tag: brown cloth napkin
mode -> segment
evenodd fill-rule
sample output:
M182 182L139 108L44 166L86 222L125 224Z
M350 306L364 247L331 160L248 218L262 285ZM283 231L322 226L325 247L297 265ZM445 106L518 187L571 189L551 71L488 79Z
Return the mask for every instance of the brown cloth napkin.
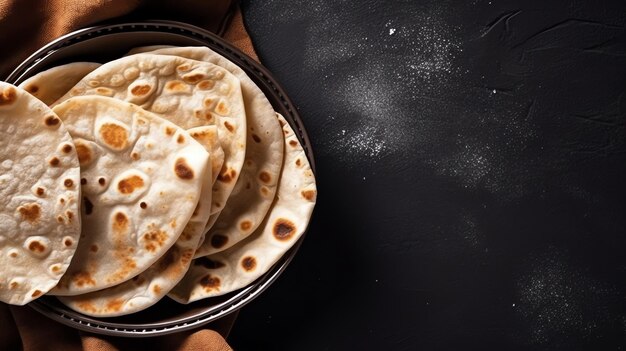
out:
M256 60L258 59L244 25L242 15L236 0L0 0L0 42L2 46L0 53L0 80L4 79L17 65L44 44L74 30L106 21L126 21L156 19L180 21L195 25L218 34ZM184 351L207 350L232 350L225 340L236 318L235 313L195 330L151 338L127 338L111 337L81 332L49 319L28 307L9 306L0 302L0 350L12 350L35 351L58 350L112 351L121 350L177 350Z

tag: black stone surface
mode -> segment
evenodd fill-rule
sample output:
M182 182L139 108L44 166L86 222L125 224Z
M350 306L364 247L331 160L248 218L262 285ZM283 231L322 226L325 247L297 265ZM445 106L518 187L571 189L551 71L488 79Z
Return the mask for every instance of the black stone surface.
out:
M319 199L307 238L291 266L271 288L242 310L230 340L237 350L348 350L352 349L433 350L618 350L626 348L626 31L626 1L318 1L243 1L244 18L262 61L276 75L298 107L312 140L317 160Z

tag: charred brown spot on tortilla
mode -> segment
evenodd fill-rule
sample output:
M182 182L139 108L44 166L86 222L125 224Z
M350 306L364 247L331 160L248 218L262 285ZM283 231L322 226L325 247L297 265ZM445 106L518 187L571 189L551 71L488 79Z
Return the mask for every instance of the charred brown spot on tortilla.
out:
M39 241L34 240L28 245L28 249L33 252L43 253L46 249L46 246L42 245Z
M248 272L254 270L256 267L257 263L255 258L251 256L246 256L248 257L244 257L241 262L241 265L244 270Z
M135 85L131 90L131 94L135 95L136 96L141 96L145 95L149 93L151 89L151 86L149 85Z
M135 190L144 186L144 182L142 178L136 175L133 175L129 177L121 180L120 180L118 184L118 189L120 193L125 194L129 194L135 191Z
M175 80L174 81L167 82L165 87L166 91L179 92L183 92L187 90L187 87L183 82Z
M252 137L255 142L257 143L261 143L261 138L257 135L253 133L252 132Z
M60 198L59 201L60 204L64 204L65 203L65 199L64 198Z
M209 108L213 105L214 101L213 99L208 98L203 101L204 108L205 107Z
M180 158L176 160L174 169L175 173L179 178L189 180L194 178L194 174L192 169L188 166L185 159L184 158Z
M265 183L269 183L270 182L272 178L270 174L268 172L264 171L262 171L261 173L260 171L259 178L260 180Z
M35 290L31 295L31 297L35 298L41 295L42 295L42 291L38 290Z
M232 126L227 120L226 122L225 120L224 125L228 131L232 133L235 129L234 126Z
M165 134L168 136L173 136L174 132L175 134L175 129L169 126L166 126L165 129Z
M70 179L65 179L64 182L65 187L69 188L73 187L74 184L72 180Z
M264 186L263 187L262 186L260 190L262 194L262 195L267 196L269 196L270 192L268 188Z
M208 269L217 269L225 266L225 264L219 261L209 259L208 257L200 257L194 260L194 265L198 266L202 266Z
M32 94L37 93L39 91L39 87L37 85L33 84L32 84L28 86L27 86L25 90Z
M74 216L73 212L72 212L68 210L67 212L66 210L66 217L67 217L69 222L71 223Z
M125 214L121 212L117 212L114 217L114 220L112 226L114 233L120 235L118 234L123 234L127 232L129 225L129 220Z
M211 246L218 249L224 247L227 243L229 238L225 236L220 234L214 234L211 238L210 240Z
M115 299L107 303L106 308L107 310L115 312L118 311L120 311L124 303L125 302L121 299Z
M250 229L252 226L252 222L247 220L245 220L240 223L240 228L242 231L246 231Z
M52 272L57 273L61 270L60 266L56 265L53 265L51 268Z
M188 83L193 84L195 84L202 80L204 77L205 79L205 75L200 73L195 74L187 75L183 76L183 80Z
M86 185L87 183L87 179L85 178L81 178L80 183L82 185Z
M125 148L127 144L128 134L126 129L118 125L110 123L106 123L101 126L100 131L100 135L102 139L106 144L115 149L121 149Z
M177 224L176 220L175 219L170 222L170 227L175 228L176 228Z
M296 166L300 167L302 163L301 160L302 159L297 158L295 162Z
M150 252L154 252L160 247L164 244L168 237L167 233L159 230L154 230L144 234L143 237L145 243L144 246L145 249Z
M60 161L57 157L53 157L49 162L50 166L55 167L57 167L59 165Z
M76 286L81 287L85 286L86 285L94 285L97 283L96 282L93 278L89 272L84 271L81 271L74 273L71 278L71 280Z
M227 166L223 165L221 170L218 176L218 180L228 183L235 179L237 173L234 169L230 168L227 168Z
M184 251L181 256L181 262L183 265L187 265L192 259L195 252L195 250L193 249L188 249Z
M73 242L72 240L68 238L68 239L65 240L64 243L65 246L68 247L72 246Z
M110 89L102 87L98 87L100 88L96 88L96 90L95 90L98 95L108 96L112 96L114 92Z
M222 115L227 115L229 112L227 105L223 102L222 101L218 103L215 110L216 112Z
M10 289L14 289L18 287L19 285L19 283L15 282L11 282L10 285Z
M178 72L179 71L184 72L189 70L192 68L187 64L182 64L177 67Z
M63 223L65 222L65 218L64 220L63 216L59 215L58 217L57 215L57 222L59 223Z
M281 218L278 218L274 224L273 229L273 234L275 238L281 241L285 241L290 239L294 235L296 231L296 227L294 223L287 219Z
M72 150L72 146L69 144L65 144L62 148L62 152L66 153L70 153Z
M31 204L26 204L17 208L20 214L22 219L32 223L36 222L40 219L41 211L40 206L36 203L29 203Z
M206 276L200 279L200 283L204 288L207 292L214 290L219 290L220 284L221 283L219 278L218 277L214 277L209 274L209 275Z
M303 190L302 192L301 190L301 195L307 200L312 201L314 200L316 195L316 191L314 190Z
M211 122L213 119L214 118L212 113L209 111L202 111L196 110L194 113L195 117L199 119L203 119L207 121L207 122Z
M36 190L36 194L41 197L42 195L43 197L45 193L45 189L41 187L38 187Z
M132 152L131 154L131 158L136 161L137 159L138 161L140 157L139 153L135 152Z
M297 147L298 146L298 142L294 140L290 140L289 143L289 145L293 147Z
M160 286L156 284L153 287L153 292L158 295L160 294L162 290Z
M96 313L99 311L98 310L92 303L88 302L78 302L77 305L78 309L89 313Z
M107 183L106 182L105 178L101 177L98 179L98 183L103 186Z
M60 119L55 116L47 116L44 121L47 126L52 127L56 126L60 123Z
M184 143L185 139L183 135L181 134L180 133L177 139L177 143L181 144Z
M7 87L0 95L0 106L9 105L16 101L17 97L17 93L15 88L11 87Z
M198 88L202 90L209 90L213 88L215 84L215 82L211 80L203 80L198 83Z
M90 215L93 211L93 205L90 200L86 197L85 198L84 196L83 201L85 212L86 215Z
M146 209L147 208L147 204L146 202L142 202L141 201L140 206L142 209Z
M19 255L15 252L11 252L9 256L13 258L15 258Z
M127 257L127 253L121 253L117 249L116 257L121 261L119 269L106 278L108 283L116 283L127 280L129 275L136 267L136 263L133 258ZM129 249L128 252L133 253Z
M90 246L90 251L94 253L98 252L99 248L97 245L94 244Z
M75 145L78 158L80 165L83 165L88 163L91 162L92 158L92 153L90 147L84 144L80 143L76 143Z

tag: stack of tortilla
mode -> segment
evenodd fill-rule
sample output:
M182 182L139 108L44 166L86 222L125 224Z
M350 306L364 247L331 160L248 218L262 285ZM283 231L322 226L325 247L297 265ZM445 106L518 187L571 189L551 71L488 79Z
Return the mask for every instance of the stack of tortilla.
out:
M299 140L285 119L276 113L262 91L238 66L206 47L159 47L137 48L126 56L106 63L75 62L40 72L17 87L0 82L0 168L0 192L4 205L0 212L0 263L0 301L22 305L42 295L55 295L62 303L83 314L100 317L127 315L150 307L167 295L181 304L221 295L247 286L271 268L305 231L316 201L316 185L312 170Z

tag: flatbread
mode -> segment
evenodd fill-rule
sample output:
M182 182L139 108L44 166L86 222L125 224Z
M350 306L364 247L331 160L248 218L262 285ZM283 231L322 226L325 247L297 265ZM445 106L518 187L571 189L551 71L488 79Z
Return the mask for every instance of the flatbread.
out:
M216 124L221 147L224 153L224 162L214 187L211 213L216 213L222 209L235 185L244 162L246 143L246 119L239 80L226 70L216 65L173 56L144 54L139 54L125 57L106 63L86 76L64 96L59 101L65 100L73 96L92 95L109 96L135 104L168 120L185 129Z
M197 206L205 172L209 164L209 156L205 149L180 127L132 104L111 98L96 96L85 96L67 100L53 109L64 122L75 143L81 167L83 236L78 246L75 257L66 274L50 293L56 295L75 295L103 289L127 281L152 265L175 243Z
M283 136L273 108L261 90L246 74L240 67L206 47L172 47L166 48L154 46L134 49L131 53L148 51L152 54L163 55L172 55L215 64L226 69L240 80L247 121L246 159L239 179L225 206L213 226L207 229L206 239L196 252L195 257L209 255L229 248L252 233L261 223L273 201L276 190L277 179L281 169L283 157Z
M78 82L86 75L101 65L100 63L88 62L74 62L58 66L42 71L22 82L19 86L49 106L65 94Z
M23 90L0 81L0 179L0 301L16 305L23 305L46 293L55 286L68 267L76 249L81 229L79 212L80 190L80 174L78 157L71 138L63 123L46 105Z
M199 242L203 237L204 230L210 215L212 184L211 168L209 167L205 176L199 201L193 215L175 244L155 263L146 270L130 280L109 288L75 296L59 296L58 298L61 302L77 312L96 317L110 317L131 314L145 309L155 304L173 288L182 278L187 271ZM208 150L216 148L216 126L211 126L195 128L195 133L189 133Z
M227 250L205 257L195 259L186 275L168 296L181 303L187 303L214 296L222 295L244 287L268 271L295 243L303 233L308 224L316 201L317 193L315 179L306 156L296 136L290 126L281 115L280 120L285 132L285 155L276 198L269 215L253 234Z

